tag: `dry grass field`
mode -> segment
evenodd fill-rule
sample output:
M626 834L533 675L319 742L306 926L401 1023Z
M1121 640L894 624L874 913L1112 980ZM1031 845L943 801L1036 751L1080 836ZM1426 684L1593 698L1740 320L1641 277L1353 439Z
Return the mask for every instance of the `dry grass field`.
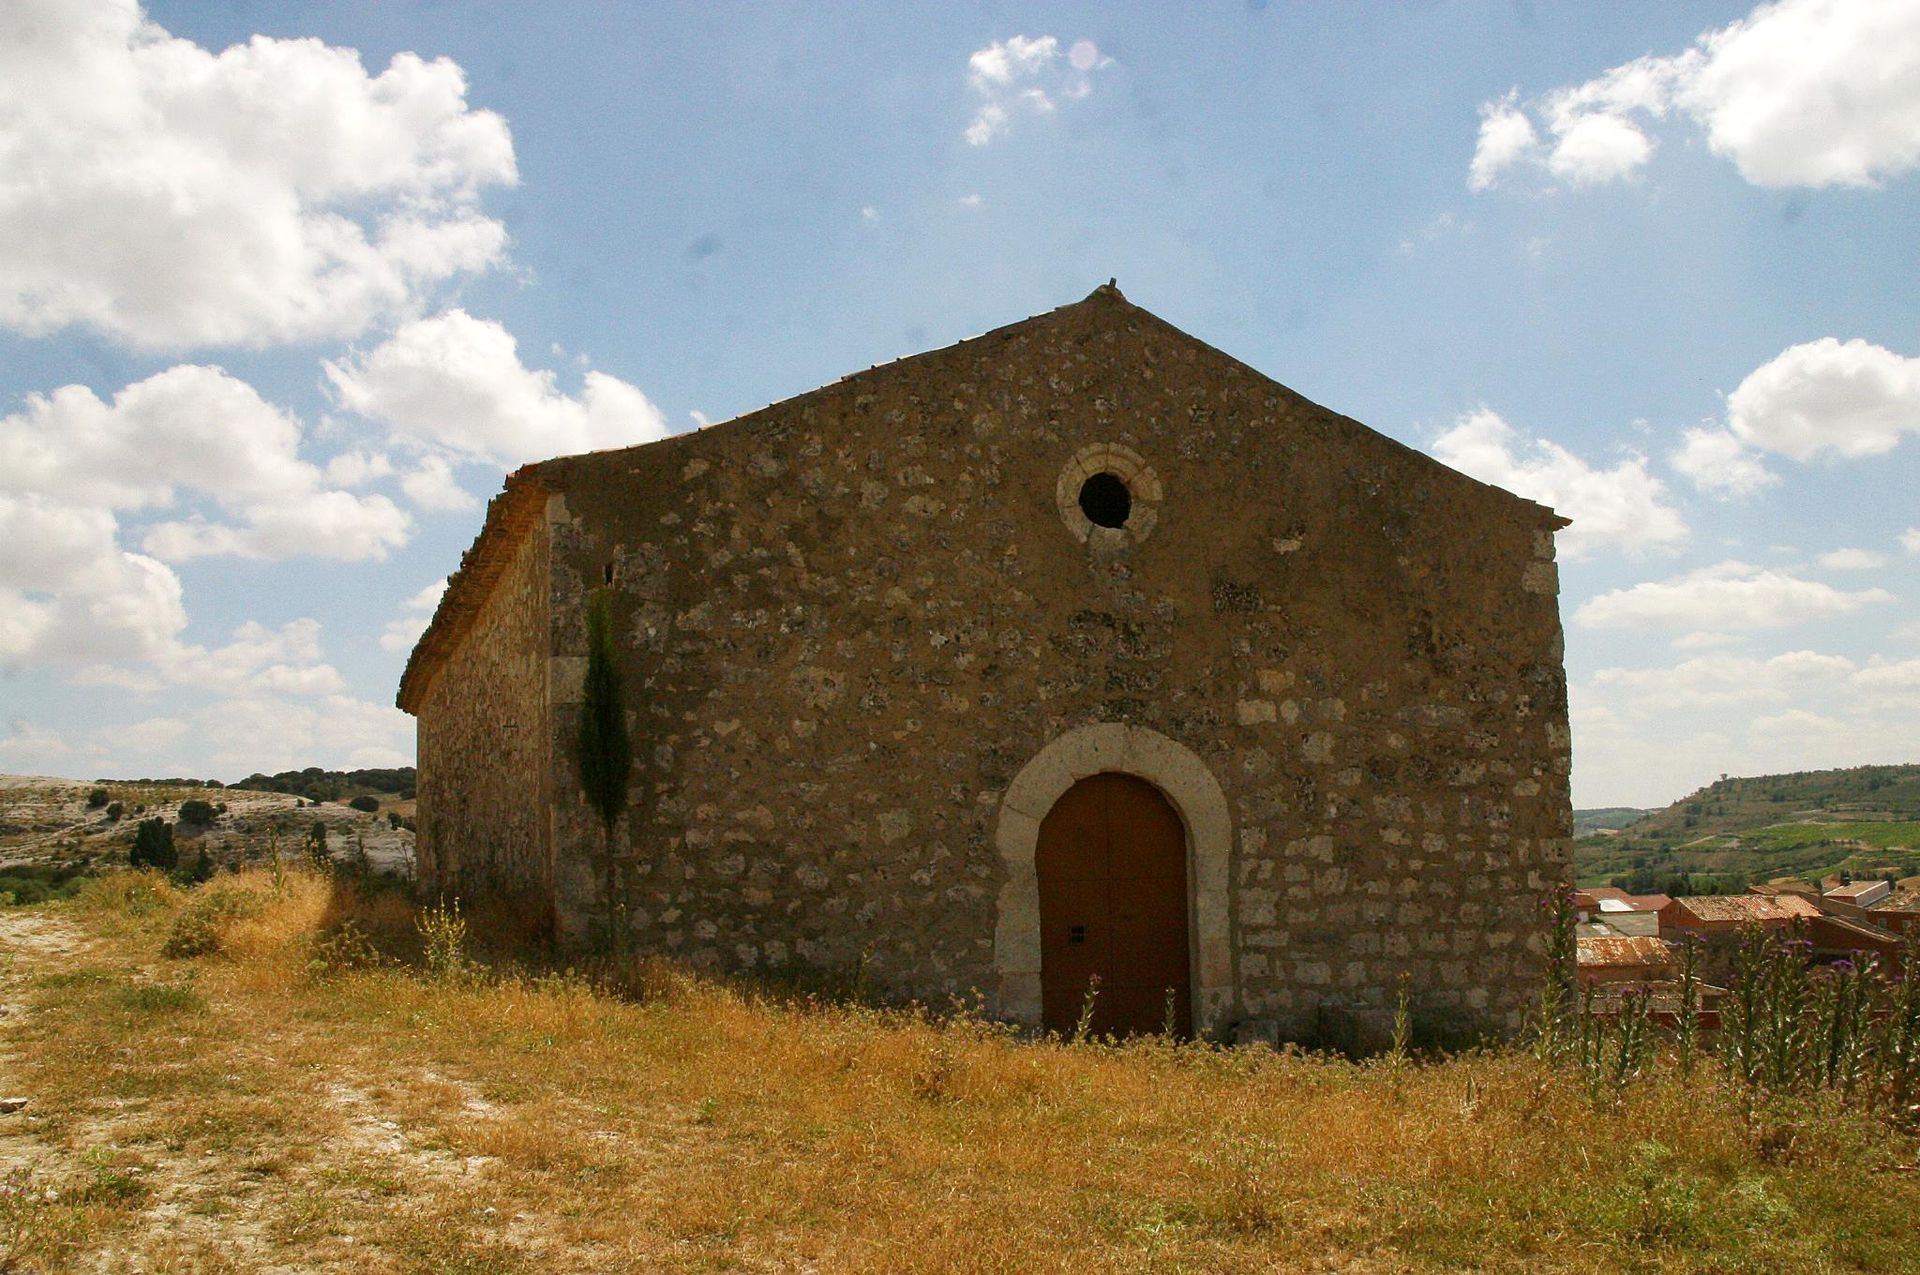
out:
M449 926L424 943L412 905L307 874L248 870L185 893L133 872L101 878L70 904L0 911L0 1094L27 1099L0 1122L0 1270L117 1272L1098 1271L1892 1271L1920 1269L1920 1184L1914 1140L1841 1110L1795 1105L1750 1110L1706 1068L1688 1086L1666 1071L1603 1101L1519 1049L1424 1063L1357 1063L1256 1050L1022 1041L975 1019L817 1002L698 979L661 964L544 976L474 963Z

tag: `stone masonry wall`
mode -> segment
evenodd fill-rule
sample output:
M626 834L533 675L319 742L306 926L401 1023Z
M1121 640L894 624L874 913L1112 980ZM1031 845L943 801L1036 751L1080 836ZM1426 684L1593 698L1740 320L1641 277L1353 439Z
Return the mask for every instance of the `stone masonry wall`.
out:
M432 680L418 718L418 875L424 889L469 897L485 893L525 896L544 908L551 897L547 683L549 673L548 592L548 535L543 521L527 527L503 552L505 567L464 638Z
M1329 1040L1387 1016L1403 972L1424 1025L1513 1029L1538 983L1542 919L1535 900L1569 874L1568 744L1550 516L1316 406L1101 289L1085 302L945 350L860 375L729 424L640 448L544 463L538 473L552 498L552 762L562 930L582 935L609 910L598 836L571 777L584 592L612 573L635 731L636 771L613 890L639 945L729 970L869 964L878 986L932 998L992 988L999 800L1012 775L1054 737L1092 721L1123 721L1168 735L1203 758L1229 798L1234 826L1231 905L1237 1017L1254 1033ZM1151 470L1153 526L1137 541L1066 526L1055 492L1075 455L1106 442Z

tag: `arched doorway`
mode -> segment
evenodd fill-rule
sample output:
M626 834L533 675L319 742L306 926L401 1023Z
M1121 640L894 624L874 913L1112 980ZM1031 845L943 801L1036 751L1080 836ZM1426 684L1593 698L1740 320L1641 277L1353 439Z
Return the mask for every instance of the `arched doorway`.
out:
M1177 1036L1191 1033L1188 859L1186 831L1179 813L1153 784L1130 774L1107 772L1081 779L1063 793L1040 823L1035 856L1041 932L1042 1022L1047 1029L1067 1033L1076 1028L1092 979L1098 979L1091 1026L1095 1032L1123 1035L1164 1031L1170 1021Z

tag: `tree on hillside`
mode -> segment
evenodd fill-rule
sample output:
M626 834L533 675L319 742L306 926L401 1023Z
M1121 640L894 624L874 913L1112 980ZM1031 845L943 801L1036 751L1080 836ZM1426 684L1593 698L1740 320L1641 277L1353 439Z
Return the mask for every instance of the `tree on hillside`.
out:
M632 767L632 744L626 727L625 709L612 631L611 602L607 591L599 588L590 597L587 609L588 652L577 746L577 767L583 793L603 824L607 858L606 881L609 912L609 937L617 940L618 920L612 913L618 895L613 850L614 827L625 806L627 786Z
M201 827L209 826L214 822L217 813L214 806L203 799L194 798L183 801L178 811L177 819L180 824Z
M151 867L171 873L177 866L177 852L174 844L173 829L163 818L156 817L144 820L138 825L129 856L130 865L136 868Z

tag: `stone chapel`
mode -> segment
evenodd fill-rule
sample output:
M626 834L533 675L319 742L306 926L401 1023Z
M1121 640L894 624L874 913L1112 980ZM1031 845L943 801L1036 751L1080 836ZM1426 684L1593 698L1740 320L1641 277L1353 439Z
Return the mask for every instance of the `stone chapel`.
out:
M1066 1030L1094 989L1095 1028L1365 1046L1390 1022L1403 975L1418 1027L1451 1038L1516 1030L1543 974L1544 897L1570 880L1569 732L1551 510L1477 481L1303 397L1128 302L1111 283L1080 301L949 347L880 366L728 422L641 446L548 460L511 473L405 669L397 703L418 719L418 872L427 891L517 898L565 946L622 941L718 971L865 970L874 988L933 1002L978 993L1002 1019ZM626 809L609 840L582 793L575 755L587 647L586 602L607 593L635 756Z

